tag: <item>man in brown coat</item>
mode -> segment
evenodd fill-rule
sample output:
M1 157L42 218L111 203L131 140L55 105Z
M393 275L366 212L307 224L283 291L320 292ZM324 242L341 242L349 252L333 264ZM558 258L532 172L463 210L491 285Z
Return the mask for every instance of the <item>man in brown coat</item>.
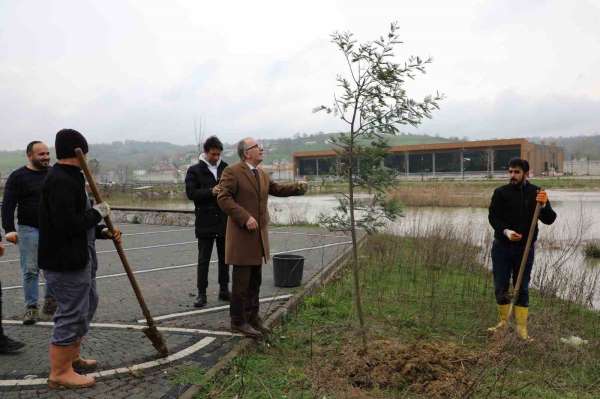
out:
M269 217L267 205L269 195L282 197L302 195L306 192L306 183L279 184L272 181L266 173L257 167L263 161L263 147L252 138L247 138L240 141L237 150L241 161L224 169L219 185L218 204L229 217L226 230L225 263L233 265L232 280L232 293L230 305L231 329L253 338L259 338L264 334L269 333L269 329L264 326L259 316L259 291L261 283L261 267L269 258L269 248L268 231Z

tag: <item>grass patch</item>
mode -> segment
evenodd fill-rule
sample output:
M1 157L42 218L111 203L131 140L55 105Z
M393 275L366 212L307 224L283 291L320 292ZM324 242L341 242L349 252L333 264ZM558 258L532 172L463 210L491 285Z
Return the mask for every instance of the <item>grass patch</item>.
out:
M493 338L486 335L486 328L497 322L491 275L478 264L478 249L442 235L416 239L380 235L371 237L361 255L361 281L370 347L367 354L361 354L354 314L350 273L346 273L315 295L307 298L297 314L277 329L270 341L235 359L229 368L210 382L199 377L195 382L203 386L202 398L431 398L439 397L510 398L530 397L553 398L600 398L600 317L597 312L554 298L543 298L536 291L531 292L530 334L537 339L529 345L519 341L511 330ZM560 338L577 335L589 341L585 347L571 347L560 342Z

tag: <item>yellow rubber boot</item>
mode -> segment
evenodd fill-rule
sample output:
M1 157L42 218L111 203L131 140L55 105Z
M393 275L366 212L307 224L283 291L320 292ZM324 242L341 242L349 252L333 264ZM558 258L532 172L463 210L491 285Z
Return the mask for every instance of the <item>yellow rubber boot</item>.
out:
M526 341L530 341L534 340L528 335L527 323L528 317L528 307L516 306L515 305L514 309L516 325L516 329L518 336L522 339Z
M509 304L505 304L501 305L497 305L499 317L499 322L496 326L488 328L488 331L493 333L502 328L506 327L507 325L508 314L510 306Z

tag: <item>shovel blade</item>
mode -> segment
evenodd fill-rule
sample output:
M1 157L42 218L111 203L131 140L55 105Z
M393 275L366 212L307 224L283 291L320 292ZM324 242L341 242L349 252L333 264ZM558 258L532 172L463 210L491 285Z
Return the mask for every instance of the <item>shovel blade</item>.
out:
M168 349L165 341L162 335L155 326L147 327L142 330L143 332L151 342L153 346L159 354L159 356L163 358L168 356Z

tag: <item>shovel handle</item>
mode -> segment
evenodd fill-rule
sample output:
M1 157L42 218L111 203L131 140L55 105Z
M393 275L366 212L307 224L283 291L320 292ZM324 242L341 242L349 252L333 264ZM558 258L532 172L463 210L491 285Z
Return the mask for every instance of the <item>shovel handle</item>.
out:
M539 217L541 209L541 204L537 201L530 227L529 232L523 254L520 264L517 280L515 284L513 297L512 297L509 309L507 320L511 317L515 304L518 298L522 283L524 272L531 247L533 240L533 238Z
M145 302L143 295L127 259L121 243L114 239L112 239L118 254L135 294L139 304L146 319L149 331L157 332L154 321ZM75 152L82 170L85 176L96 202L100 203L103 202L101 194L89 169L83 152L80 148L76 148ZM114 227L109 215L104 218L106 225L114 238ZM162 341L162 337L159 336L157 339Z

